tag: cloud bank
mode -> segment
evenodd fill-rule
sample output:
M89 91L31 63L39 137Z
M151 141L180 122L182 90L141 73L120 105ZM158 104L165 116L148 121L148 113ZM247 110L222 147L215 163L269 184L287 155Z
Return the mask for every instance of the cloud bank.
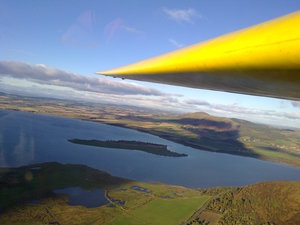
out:
M85 76L65 71L59 69L51 68L41 64L36 65L13 61L0 61L0 75L19 79L23 79L35 82L39 84L56 85L56 86L67 87L80 91L85 91L99 93L106 93L120 95L136 95L159 96L164 96L164 93L155 89L133 83L126 82L120 81L113 81L109 79L99 77L99 78L89 76Z
M245 107L238 103L224 104L209 102L199 96L196 98L192 98L182 95L168 93L149 87L125 81L108 79L99 77L85 76L70 72L48 67L42 64L36 65L21 62L11 61L0 61L0 90L8 93L28 96L47 97L65 99L71 99L90 102L114 104L121 104L141 107L158 110L164 110L183 113L200 111L209 113L218 116L244 119L250 121L283 126L300 127L300 111L281 110ZM295 107L299 107L299 102L286 101Z

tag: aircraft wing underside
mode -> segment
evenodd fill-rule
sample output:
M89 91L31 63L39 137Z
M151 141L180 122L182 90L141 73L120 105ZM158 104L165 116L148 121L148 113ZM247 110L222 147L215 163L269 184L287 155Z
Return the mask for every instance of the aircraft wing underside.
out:
M140 62L114 69L96 73L110 76L136 80L162 83L197 88L223 91L255 95L282 98L300 101L300 11L245 29L221 36L214 39L149 59Z

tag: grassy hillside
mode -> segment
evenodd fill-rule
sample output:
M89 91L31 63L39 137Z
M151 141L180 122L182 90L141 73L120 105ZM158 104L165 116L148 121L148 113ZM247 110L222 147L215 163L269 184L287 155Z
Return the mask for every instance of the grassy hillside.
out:
M248 224L268 223L272 224L300 224L300 187L299 182L266 182L247 186L243 188L238 192L234 194L232 205L226 213L221 221L221 224L237 224L244 221Z
M230 224L234 225L241 224L254 225L258 224L273 225L286 225L290 224L291 225L300 224L300 182L284 181L279 181L277 182L265 182L246 186L235 190L228 191L210 200L206 209L190 222L190 224L222 224L220 225Z

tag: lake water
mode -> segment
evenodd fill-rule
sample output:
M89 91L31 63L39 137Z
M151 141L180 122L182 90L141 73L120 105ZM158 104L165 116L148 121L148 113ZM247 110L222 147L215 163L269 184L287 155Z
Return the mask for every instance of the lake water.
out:
M191 148L148 134L128 129L97 123L65 118L13 111L2 111L0 113L0 167L13 167L41 162L52 162L84 164L91 167L105 171L116 176L148 182L161 182L169 184L183 185L189 187L207 187L237 185L243 185L266 180L300 180L300 169L285 165L245 157L209 152ZM181 153L188 154L188 157L167 157L150 154L145 152L103 148L79 145L68 142L68 139L85 139L112 140L134 140L168 145L169 150Z
M64 195L68 195L68 204L71 205L82 205L88 208L98 207L104 205L108 204L109 202L105 197L105 192L103 189L85 190L79 187L70 187L72 188L67 188L54 190L54 193Z

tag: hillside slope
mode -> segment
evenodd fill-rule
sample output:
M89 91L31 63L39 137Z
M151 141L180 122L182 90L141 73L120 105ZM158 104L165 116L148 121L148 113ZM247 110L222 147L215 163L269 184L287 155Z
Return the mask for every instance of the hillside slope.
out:
M270 225L291 225L300 224L300 182L286 181L278 181L274 182L264 182L250 185L233 190L228 190L211 200L205 210L202 212L188 224L218 224L223 225L227 224L234 225L240 224L255 225L267 224Z

